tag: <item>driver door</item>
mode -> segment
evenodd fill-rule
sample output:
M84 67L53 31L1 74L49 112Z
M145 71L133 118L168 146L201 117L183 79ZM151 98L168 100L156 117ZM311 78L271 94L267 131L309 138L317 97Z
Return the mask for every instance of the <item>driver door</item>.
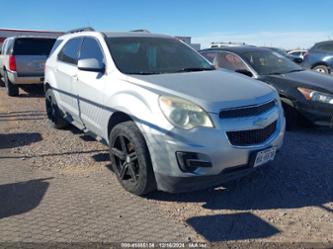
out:
M77 79L74 85L74 90L78 97L78 107L80 111L80 118L83 123L85 128L97 135L102 136L102 126L101 128L102 119L108 112L107 108L104 106L105 98L105 87L107 82L107 78L105 72L86 71L78 69L77 75ZM105 65L105 57L102 49L98 40L93 37L84 37L81 47L79 55L79 59L95 59L99 62Z

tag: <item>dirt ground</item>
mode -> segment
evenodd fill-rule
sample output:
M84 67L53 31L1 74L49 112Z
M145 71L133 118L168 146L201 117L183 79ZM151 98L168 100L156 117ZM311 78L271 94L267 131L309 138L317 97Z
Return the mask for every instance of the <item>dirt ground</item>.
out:
M270 164L260 168L250 175L228 186L191 193L181 194L154 193L145 198L138 198L140 205L158 210L158 215L172 222L178 226L181 236L175 238L200 241L217 242L244 241L251 242L282 242L333 243L333 130L318 128L305 129L301 128L295 131L287 133L284 146L277 156L276 160ZM127 198L128 194L120 188L114 176L107 169L110 165L107 147L90 138L74 128L66 130L55 130L50 127L46 118L42 93L37 89L27 92L21 91L21 95L16 98L9 98L2 87L0 94L0 175L4 164L10 160L22 161L30 169L25 174L35 170L39 170L52 175L63 176L74 181L99 175L104 179L108 178L109 184L116 186L120 202L122 197ZM0 215L0 229L4 222ZM15 218L11 216L4 219L8 220ZM119 229L111 225L109 229ZM90 195L94 195L94 191L90 191ZM103 196L106 201L109 196ZM7 240L2 235L1 239ZM103 191L103 185L99 191Z

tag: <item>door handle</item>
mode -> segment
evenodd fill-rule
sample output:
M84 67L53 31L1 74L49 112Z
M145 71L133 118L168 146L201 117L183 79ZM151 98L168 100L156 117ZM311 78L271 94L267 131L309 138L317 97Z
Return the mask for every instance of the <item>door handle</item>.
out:
M74 81L78 81L78 75L73 75L72 77Z

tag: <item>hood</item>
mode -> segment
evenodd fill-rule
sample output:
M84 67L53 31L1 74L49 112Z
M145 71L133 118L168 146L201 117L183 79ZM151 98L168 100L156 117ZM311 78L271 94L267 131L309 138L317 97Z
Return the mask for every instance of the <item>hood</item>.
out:
M184 98L202 106L206 111L214 113L219 113L222 108L231 108L259 104L270 100L276 97L275 91L265 83L241 75L230 71L218 70L213 71L208 71L192 72L168 74L150 75L133 75L129 76L128 81L141 85L141 86L154 91L161 95L172 95Z
M303 70L305 71L294 72L285 74L277 75L272 75L264 77L270 80L276 81L281 80L286 81L292 85L296 87L299 86L315 90L333 93L333 77L331 76L324 75L319 73L308 70Z

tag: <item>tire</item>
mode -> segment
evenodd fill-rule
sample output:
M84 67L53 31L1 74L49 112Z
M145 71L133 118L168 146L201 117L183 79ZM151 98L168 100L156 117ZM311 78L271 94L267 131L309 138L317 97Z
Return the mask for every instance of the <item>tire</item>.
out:
M129 192L139 196L145 195L156 190L156 183L152 166L149 152L144 138L137 126L132 121L128 121L119 124L114 127L110 133L110 156L113 170L123 188Z
M11 83L9 79L6 70L4 73L4 81L6 89L7 95L12 97L20 95L19 94L19 90L18 86L15 85Z
M0 75L0 87L5 87L5 83L2 79L1 73Z
M299 123L299 115L297 111L291 106L287 104L283 103L283 108L285 113L286 121L286 130L290 131L295 129L298 127Z
M60 109L59 109L54 97L54 96L51 90L47 90L45 96L45 104L46 108L47 116L52 126L57 129L63 129L69 126L68 122L64 119L64 115Z
M313 66L312 70L319 73L326 74L330 74L330 71L328 67L324 65L318 65L314 67Z

